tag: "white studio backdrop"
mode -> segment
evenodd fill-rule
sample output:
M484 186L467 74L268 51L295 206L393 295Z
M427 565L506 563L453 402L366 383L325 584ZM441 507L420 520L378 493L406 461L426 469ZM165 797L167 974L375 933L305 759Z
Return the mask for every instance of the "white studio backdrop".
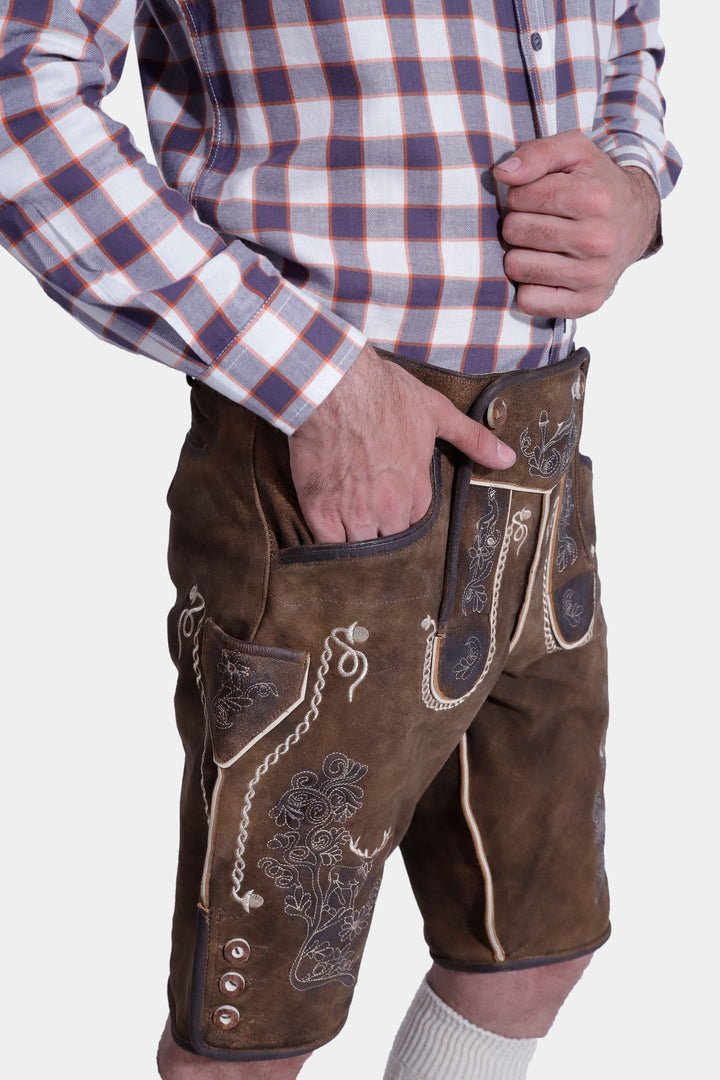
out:
M35 1079L59 1067L81 1080L152 1079L155 1045L164 1017L181 758L172 712L174 672L166 652L163 618L173 599L165 567L167 516L164 498L188 420L186 382L173 372L99 342L47 299L29 276L3 252L0 263L4 375L2 439L2 572L3 862L2 1021L8 1076ZM717 269L717 153L702 128L713 104L710 67L697 55L697 30L669 0L665 8L667 128L687 162L678 190L665 205L665 251L628 272L604 310L582 322L578 340L593 352L583 447L594 459L603 599L611 629L612 725L608 748L608 868L612 885L614 933L567 1004L532 1065L532 1080L714 1076L715 963L717 705L711 676L717 666L716 484L709 478L716 451L718 335L715 328ZM307 1080L379 1080L394 1031L428 964L419 921L398 855L388 866L348 1026L302 1071ZM142 149L149 149L133 61L108 109L131 126ZM706 0L706 38L717 38L718 15Z

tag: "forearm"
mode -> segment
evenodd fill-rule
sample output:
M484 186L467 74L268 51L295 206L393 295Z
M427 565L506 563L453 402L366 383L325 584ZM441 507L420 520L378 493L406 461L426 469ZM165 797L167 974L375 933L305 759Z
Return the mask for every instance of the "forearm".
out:
M87 0L73 7L68 0L55 0L42 26L16 14L19 5L0 0L0 96L0 242L40 280L44 290L90 329L125 348L138 351L200 379L289 432L295 429L327 395L362 349L363 335L283 279L273 266L239 241L227 243L210 227L200 222L188 200L165 184L157 169L139 154L128 131L101 111L100 103L118 77L131 32L135 3L128 0L113 8L102 0Z
M625 166L625 173L631 181L636 198L638 227L637 237L638 241L636 260L647 257L658 251L662 244L661 201L655 181L645 169L633 166Z

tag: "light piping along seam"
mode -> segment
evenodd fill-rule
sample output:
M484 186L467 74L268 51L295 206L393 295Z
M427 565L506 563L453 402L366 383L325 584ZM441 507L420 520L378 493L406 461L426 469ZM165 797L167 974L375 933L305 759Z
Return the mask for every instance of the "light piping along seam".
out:
M205 724L203 748L200 767L200 783L206 818L209 824L211 814L204 777L209 737L209 723L206 697L200 662L200 638L206 615L205 600L195 583L188 594L191 606L181 612L178 622L178 660L182 654L183 639L188 640L192 638L192 665L201 702ZM195 615L199 616L195 625Z
M244 882L245 866L244 854L248 836L250 811L258 783L271 767L298 742L317 718L322 700L325 681L333 651L331 641L344 650L338 662L338 670L341 676L354 679L349 689L348 698L351 703L355 689L366 677L368 665L365 655L354 647L355 642L365 641L369 635L365 628L354 623L348 628L336 628L326 637L309 709L294 731L268 755L258 767L249 785L244 798L236 845L235 862L232 872L232 896L239 903L244 905L240 890ZM347 641L338 638L338 634L347 634Z
M487 674L494 659L496 648L496 628L501 584L510 544L518 524L514 515L505 530L495 577L490 615L490 641L486 661L482 672L469 691L459 698L450 701L439 698L432 687L432 666L437 636L437 624L428 614L421 624L422 629L430 630L426 640L426 647L421 688L422 701L428 708L437 711L445 710L459 706L470 697L482 682ZM509 516L511 507L507 510Z
M506 955L497 935L495 923L495 902L492 875L479 828L470 803L469 782L469 766L467 742L467 734L463 734L460 744L461 785L461 803L464 817L472 838L477 858L483 874L486 900L485 924L489 940L496 962L505 961Z
M577 641L570 643L565 642L553 615L550 596L550 567L554 549L554 541L560 507L560 498L558 499L553 516L550 532L550 541L543 574L543 616L544 636L547 652L570 651L584 645L593 637L595 626L595 620L597 601L597 590L596 579L593 580L593 612L587 632Z

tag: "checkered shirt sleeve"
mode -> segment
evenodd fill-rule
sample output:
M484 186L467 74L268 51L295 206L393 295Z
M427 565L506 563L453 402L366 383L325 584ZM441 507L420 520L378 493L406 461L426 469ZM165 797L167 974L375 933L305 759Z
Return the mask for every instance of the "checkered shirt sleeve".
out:
M657 77L664 58L664 49L659 33L659 0L616 0L612 41L602 89L598 102L593 127L593 140L619 164L639 166L652 176L662 197L666 196L675 184L681 167L677 152L663 134L665 103L659 89Z
M188 201L164 183L157 169L140 155L129 132L100 111L101 98L113 88L121 73L135 15L135 0L0 0L0 241L39 278L46 292L94 332L127 349L138 351L202 380L291 434L333 388L364 346L363 334L282 277L271 263L237 240L226 244L212 228L201 223Z
M480 190L480 173L534 131L584 130L618 162L645 167L665 195L681 168L662 126L664 105L656 83L663 50L657 32L658 0L398 0L325 0L299 5L258 0L137 0L146 93L153 137L165 177L138 152L127 129L101 111L102 100L119 79L136 15L136 0L0 0L0 242L31 270L47 293L99 336L197 377L290 434L322 402L370 339L405 355L460 370L492 370L552 362L572 340L573 324L520 316L502 264L495 195ZM221 125L229 110L242 112L245 145ZM253 154L267 165L252 188ZM479 99L487 112L487 127L476 131ZM232 71L237 54L253 63Z

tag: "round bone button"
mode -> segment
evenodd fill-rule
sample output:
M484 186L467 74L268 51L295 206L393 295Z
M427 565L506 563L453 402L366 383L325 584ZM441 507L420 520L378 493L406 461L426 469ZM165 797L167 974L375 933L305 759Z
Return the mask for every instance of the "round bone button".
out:
M222 993L228 996L233 997L237 996L243 992L246 984L243 975L233 971L223 973L219 980L219 986Z
M238 1024L240 1020L240 1013L234 1006L224 1005L215 1010L212 1017L214 1024L222 1029L227 1030L235 1028Z
M508 410L507 404L502 398L496 397L491 402L487 410L487 420L488 426L492 429L496 429L502 426L505 422L507 418Z
M223 949L223 955L227 962L231 964L246 962L250 955L250 947L247 941L241 938L233 938L226 943Z

